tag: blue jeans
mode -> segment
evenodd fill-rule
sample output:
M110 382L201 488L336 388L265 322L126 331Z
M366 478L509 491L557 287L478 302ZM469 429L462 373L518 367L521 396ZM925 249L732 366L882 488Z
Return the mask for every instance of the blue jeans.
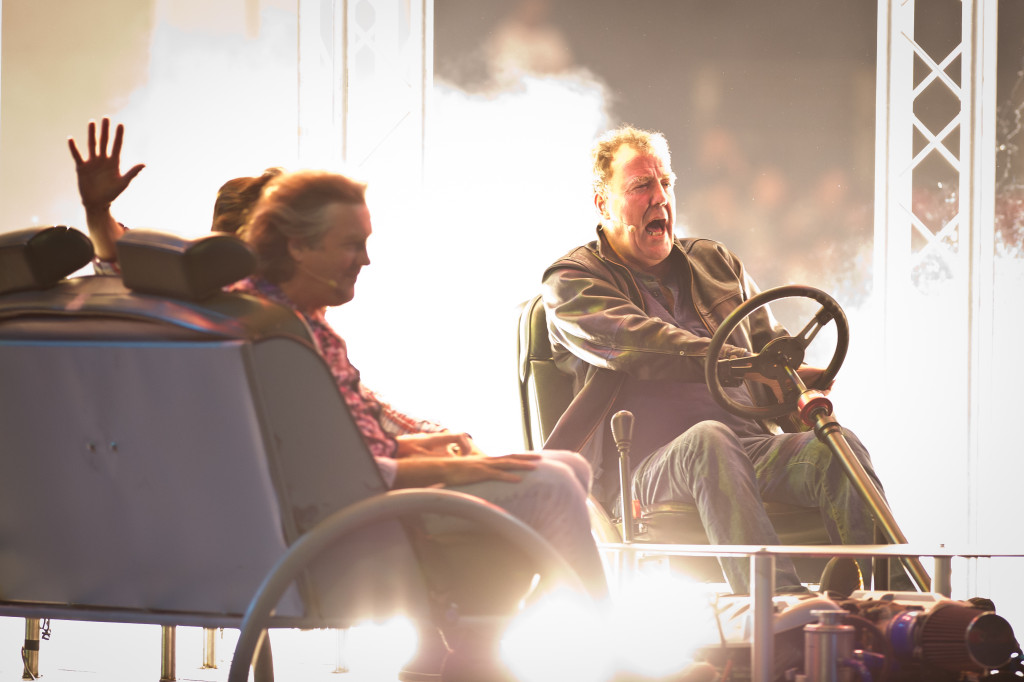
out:
M776 532L762 506L765 501L819 509L832 544L873 544L874 528L871 512L854 488L836 456L810 432L740 438L719 421L702 421L647 457L633 473L633 495L643 504L679 502L695 504L711 544L780 545ZM720 562L731 588L738 593L749 593L749 560L745 558L722 558ZM851 431L844 430L845 438L876 486L882 490L865 447ZM777 557L775 581L777 588L800 584L792 562L788 557Z

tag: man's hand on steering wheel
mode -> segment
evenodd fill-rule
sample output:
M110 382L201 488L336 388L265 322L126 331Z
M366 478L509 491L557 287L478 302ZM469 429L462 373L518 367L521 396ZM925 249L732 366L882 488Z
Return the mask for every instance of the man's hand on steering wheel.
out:
M745 380L753 381L759 383L768 387L779 403L785 402L790 396L784 394L779 382L773 379L770 379L756 372L752 372L744 375ZM810 386L817 382L824 373L826 368L806 365L802 365L797 369L797 373L806 386ZM835 382L834 378L825 389L820 389L824 395L828 395ZM794 390L791 384L787 384L788 390Z
M796 410L801 389L797 383L819 390L828 390L845 357L849 342L849 326L846 317L838 303L826 293L810 287L795 285L788 285L760 293L743 302L726 317L713 335L708 347L705 368L705 380L712 397L722 407L733 414L756 419L774 419ZM742 320L761 307L776 300L789 297L811 298L822 306L807 325L794 336L782 336L772 339L757 353L734 359L722 358L725 341ZM830 363L823 369L805 366L803 362L806 348L822 328L834 320L836 327L836 346ZM741 404L726 394L723 386L736 386L741 379L750 379L769 385L779 402L774 405L753 406ZM788 380L794 372L801 381Z

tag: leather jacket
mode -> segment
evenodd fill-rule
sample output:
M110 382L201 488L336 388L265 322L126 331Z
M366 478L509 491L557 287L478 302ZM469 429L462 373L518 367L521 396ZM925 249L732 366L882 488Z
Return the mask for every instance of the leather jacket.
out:
M544 271L543 296L549 335L556 365L574 378L574 400L545 442L545 446L581 451L599 426L606 423L625 374L639 379L672 378L689 382L704 382L705 354L712 336L729 313L760 291L737 256L719 242L707 239L676 239L670 258L689 271L690 292L695 310L710 334L702 338L647 313L638 282L608 244L600 226L597 240L569 252ZM720 357L737 357L751 354L785 331L765 306L748 316L731 335ZM758 403L766 398L761 386L749 386Z

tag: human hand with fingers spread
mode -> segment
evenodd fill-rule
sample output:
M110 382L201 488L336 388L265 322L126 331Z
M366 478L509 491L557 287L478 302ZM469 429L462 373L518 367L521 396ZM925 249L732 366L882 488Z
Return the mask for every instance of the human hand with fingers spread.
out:
M110 141L110 120L105 116L101 121L98 140L96 121L91 121L88 126L86 154L82 154L73 138L68 137L68 146L75 163L80 197L86 212L87 225L98 257L102 260L110 261L116 258L115 243L125 230L113 217L110 211L111 204L143 169L145 164L137 164L122 174L120 168L120 160L124 131L123 124L118 124L115 130L112 145Z

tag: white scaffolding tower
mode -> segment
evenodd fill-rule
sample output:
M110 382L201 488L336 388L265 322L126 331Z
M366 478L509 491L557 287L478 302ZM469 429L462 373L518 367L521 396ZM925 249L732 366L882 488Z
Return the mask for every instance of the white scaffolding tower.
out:
M944 524L955 533L954 541L989 540L979 534L979 520L987 515L979 481L986 466L984 457L994 458L995 433L1006 426L991 422L988 411L994 401L997 368L993 352L994 326L996 58L997 0L964 0L944 9L959 12L959 40L954 44L929 39L926 27L916 28L915 19L942 8L912 0L879 0L876 118L875 293L881 312L882 357L885 365L880 381L894 401L893 429L903 430L901 451L913 460L918 471L937 475L944 494L958 499L949 510L962 521ZM931 385L941 388L941 400L918 401L913 392ZM948 409L934 413L935 402L946 402Z

